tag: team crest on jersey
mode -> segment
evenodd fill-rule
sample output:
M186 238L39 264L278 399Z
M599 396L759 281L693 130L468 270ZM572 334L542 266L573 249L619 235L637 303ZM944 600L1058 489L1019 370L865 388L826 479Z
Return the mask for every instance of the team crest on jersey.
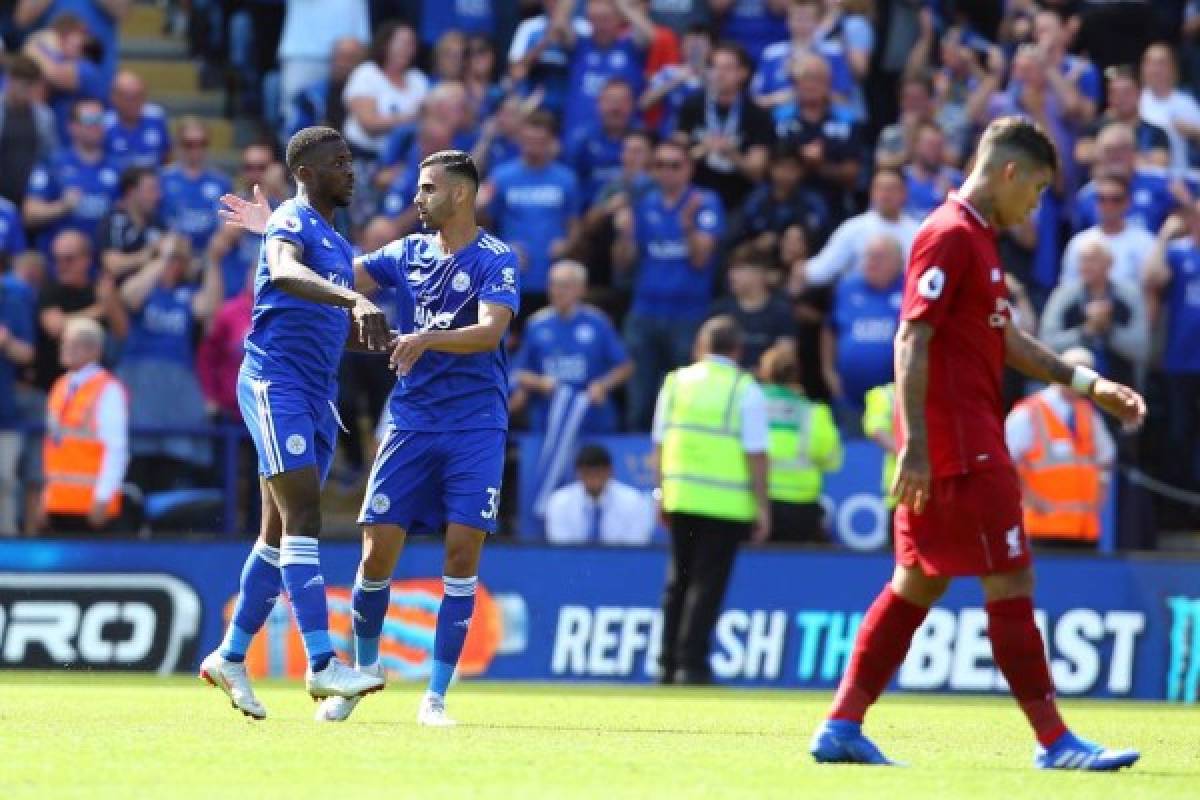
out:
M328 238L322 237L322 245L329 249L333 249L333 245Z
M222 194L222 187L217 182L208 182L204 184L202 191L205 197L210 200L215 200Z
M581 344L587 344L593 341L595 337L595 332L591 325L580 325L575 330L575 339Z
M716 213L710 209L703 209L697 214L696 221L698 226L702 228L711 228L715 226L717 221Z
M390 501L389 497L382 493L377 493L370 499L370 508L373 513L380 514L386 514L390 509Z
M917 289L920 296L930 300L936 300L941 294L945 285L945 273L940 267L934 266L926 270L919 279Z
M298 456L303 454L308 446L303 435L297 433L290 435L286 441L286 448L290 454Z
M288 216L290 217L284 217L282 221L282 227L294 233L299 233L302 229L302 224L298 218Z
M461 292L467 291L470 287L470 279L466 272L459 271L452 277L451 287L454 291Z
M502 268L502 279L505 284L514 285L516 281L516 275L515 268L510 267Z

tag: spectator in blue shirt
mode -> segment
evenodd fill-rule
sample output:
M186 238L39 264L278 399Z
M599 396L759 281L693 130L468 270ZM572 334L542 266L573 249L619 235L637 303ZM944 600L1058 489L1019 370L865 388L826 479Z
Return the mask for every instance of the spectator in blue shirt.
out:
M605 85L598 98L597 105L599 116L597 122L577 131L572 139L567 141L565 162L573 169L580 181L583 207L589 207L598 190L620 173L620 157L623 138L633 126L634 110L634 96L632 87L623 79L613 78Z
M79 229L95 243L100 222L108 212L118 193L119 172L106 157L103 148L104 126L104 106L99 100L85 99L77 101L70 129L70 143L36 166L31 174L23 211L26 227L39 229L38 246L45 252L49 253L50 243L58 231L67 228Z
M784 9L785 3L774 0L709 0L709 7L719 26L720 38L735 41L744 48L754 62L758 62L763 51L769 44L788 39L788 30Z
M346 122L347 110L343 98L343 93L350 75L366 56L366 46L352 35L337 39L332 50L328 77L303 88L290 98L285 97L284 119L288 137L305 127L316 125L326 125L340 131Z
M1194 444L1200 436L1200 299L1200 203L1193 203L1186 210L1185 221L1172 215L1159 234L1155 255L1146 269L1145 286L1165 316L1166 332L1162 366L1166 376L1168 441L1181 445L1180 457L1168 459L1168 478L1178 487L1194 491L1200 490L1200 466ZM1184 232L1183 238L1173 238Z
M521 129L521 157L496 167L483 190L493 231L516 252L522 269L520 282L522 294L533 304L539 294L546 292L548 271L552 262L564 257L578 236L581 195L578 180L572 170L553 159L557 148L554 119L548 111L538 111L530 115Z
M28 287L9 273L7 261L0 251L0 537L16 535L17 531L17 468L22 442L22 434L17 428L21 420L16 401L15 377L18 370L32 363L34 352L34 310L37 302Z
M888 383L893 376L893 341L898 325L903 289L903 250L901 244L889 236L882 234L870 239L864 250L860 267L840 279L835 291L832 311L822 332L821 357L826 383L830 389L839 423L857 431L865 406L865 394L870 388Z
M26 248L26 238L19 211L15 205L4 197L0 197L0 275L12 263L16 256L23 252Z
M567 94L570 59L566 26L571 26L576 36L587 36L590 29L587 21L571 13L575 4L572 0L542 0L543 13L525 19L518 26L513 36L507 56L509 77L521 93L534 97L540 97L542 106L556 114L560 114Z
M24 52L37 63L50 90L49 104L54 111L58 125L59 141L67 141L74 105L81 99L107 100L109 81L99 66L84 56L89 40L88 28L76 14L66 13L55 18L50 27L35 34L25 44Z
M98 72L105 85L113 79L118 59L118 28L132 4L124 0L42 0L38 2L17 3L14 21L19 28L34 29L55 25L65 17L73 18L83 27L98 46L100 57Z
M220 221L216 213L219 198L232 190L231 182L225 174L209 164L208 157L209 138L207 126L200 118L186 117L179 124L178 160L162 171L162 185L164 196L164 215L170 228L190 237L193 252L203 252Z
M129 316L129 330L116 371L129 393L130 417L145 426L176 426L203 425L207 420L203 395L195 372L193 344L201 327L221 303L221 273L218 265L206 265L199 290L190 282L193 265L190 239L175 232L165 238L155 257L126 280L120 287L120 298ZM131 444L133 481L143 488L171 488L179 469L206 465L211 455L207 440L174 435L163 437L133 437Z
M946 164L946 139L941 129L935 122L927 121L918 125L912 145L910 161L902 167L907 189L906 213L918 220L922 220L932 211L943 203L948 193L958 188L963 178L962 172Z
M465 34L479 34L491 37L495 32L496 22L492 0L422 0L420 15L420 33L422 43L428 47L440 41L444 34L452 30Z
M535 431L545 431L550 398L560 385L586 392L591 404L579 431L584 434L604 434L616 432L619 424L611 393L628 380L634 368L611 321L602 311L582 302L587 286L587 269L576 261L559 261L550 269L549 290L550 306L533 314L523 332L522 345L512 365L517 389L510 401L514 411L528 403L530 428Z
M111 93L112 108L106 115L105 149L110 158L121 171L133 166L157 169L166 163L170 155L171 143L165 113L161 106L147 102L147 91L144 81L133 72L122 70L114 80Z
M1123 178L1128 185L1131 199L1127 217L1130 222L1140 225L1152 233L1158 231L1176 204L1175 194L1182 184L1172 185L1163 170L1136 166L1137 155L1133 131L1129 126L1122 123L1111 123L1100 132L1096 139L1097 173ZM1094 226L1098 223L1097 182L1092 180L1080 189L1074 198L1074 227L1077 231Z
M654 35L653 22L630 0L587 0L587 19L591 25L591 33L579 35L569 23L570 3L562 3L556 7L556 25L565 47L571 51L568 84L571 88L564 102L563 139L569 141L598 120L597 98L612 78L623 78L633 87L635 95L640 93L644 80L643 74L646 49Z
M763 51L750 88L754 100L765 108L770 109L791 101L793 97L793 87L790 71L795 58L806 52L817 53L830 65L835 103L851 111L850 98L857 86L846 51L841 42L825 38L822 28L823 0L793 0L789 3L787 14L788 39L770 44Z
M614 269L633 272L632 306L625 320L625 339L636 367L629 389L627 415L629 429L643 431L649 429L657 390L667 372L690 361L695 334L708 311L712 298L717 244L724 231L724 212L716 193L692 185L691 159L682 143L667 139L656 146L653 165L656 186L635 205L617 212L614 222L618 238L613 246Z

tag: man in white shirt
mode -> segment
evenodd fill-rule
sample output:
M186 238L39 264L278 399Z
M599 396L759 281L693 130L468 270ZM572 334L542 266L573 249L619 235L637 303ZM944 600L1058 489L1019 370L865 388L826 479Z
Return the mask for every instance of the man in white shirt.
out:
M904 249L905 260L920 223L904 212L907 196L906 180L901 173L893 169L879 169L873 176L870 191L870 207L868 211L848 219L835 230L822 250L805 265L805 275L810 286L828 286L862 262L863 252L868 242L885 233L900 243Z
M546 516L546 538L549 543L559 545L593 544L636 546L650 544L656 522L654 505L649 495L614 479L611 457L606 449L597 445L588 445L581 448L575 463L578 480L555 491L548 501Z
M1097 215L1097 224L1078 233L1069 241L1063 256L1060 284L1080 280L1079 259L1085 244L1096 239L1102 240L1107 246L1112 258L1110 278L1140 286L1143 268L1155 245L1155 235L1140 225L1130 223L1127 218L1131 200L1129 183L1118 175L1105 175L1094 180Z

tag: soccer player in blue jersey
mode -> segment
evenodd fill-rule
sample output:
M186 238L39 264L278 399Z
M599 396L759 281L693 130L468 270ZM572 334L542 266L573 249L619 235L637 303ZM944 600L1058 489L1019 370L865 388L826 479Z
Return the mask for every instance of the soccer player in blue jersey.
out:
M352 596L357 667L383 679L378 645L390 597L389 585L408 530L433 531L445 524L444 597L437 618L431 678L417 716L419 724L442 727L455 724L445 713L445 695L463 647L473 611L479 559L485 537L496 530L507 424L507 361L502 339L519 306L519 265L514 251L479 227L474 214L479 175L469 154L455 150L433 153L421 163L415 202L421 223L433 233L413 234L354 260L355 290L369 295L381 287L396 287L403 334L396 340L391 359L400 376L389 401L389 425L371 472L359 523L364 525L363 557ZM252 231L261 230L267 205L257 191L255 204L229 197L227 219ZM326 700L318 709L317 719L335 721L347 719L359 698Z
M383 312L353 288L352 247L332 226L334 209L349 204L353 188L352 158L347 144L335 129L320 127L301 129L288 143L286 161L300 189L269 216L255 280L252 321L238 383L238 401L258 454L263 504L261 535L243 569L237 605L222 645L201 663L200 677L225 691L236 709L261 720L267 714L250 687L243 659L252 637L265 621L282 587L286 590L309 657L305 688L314 699L335 696L356 697L383 688L383 678L353 670L335 658L329 634L325 587L319 564L320 490L330 468L339 423L334 405L337 397L336 378L342 351L349 344L376 350L385 349L390 335Z
M371 472L360 518L364 528L364 552L352 598L357 666L363 671L383 677L378 645L389 600L389 586L407 531L436 529L445 524L444 595L437 618L431 679L417 715L419 724L440 727L456 724L445 714L445 696L467 636L473 611L479 559L485 537L496 530L507 424L507 361L502 339L519 306L519 265L514 251L476 224L475 203L480 177L468 153L453 150L435 153L422 161L415 202L421 222L431 233L411 235L356 260L356 288L367 293L376 286L412 289L414 330L397 338L390 360L400 376L389 402L390 421ZM330 699L320 706L317 719L342 720L350 715L358 698Z

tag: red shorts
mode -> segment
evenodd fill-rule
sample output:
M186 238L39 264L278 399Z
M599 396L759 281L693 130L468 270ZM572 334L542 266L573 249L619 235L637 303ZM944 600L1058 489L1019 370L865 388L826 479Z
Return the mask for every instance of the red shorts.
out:
M1021 494L1016 471L1010 467L933 479L930 499L923 513L917 514L903 504L896 509L894 535L897 564L908 567L917 566L928 576L976 576L1017 571L1031 565L1029 544L1022 522Z

